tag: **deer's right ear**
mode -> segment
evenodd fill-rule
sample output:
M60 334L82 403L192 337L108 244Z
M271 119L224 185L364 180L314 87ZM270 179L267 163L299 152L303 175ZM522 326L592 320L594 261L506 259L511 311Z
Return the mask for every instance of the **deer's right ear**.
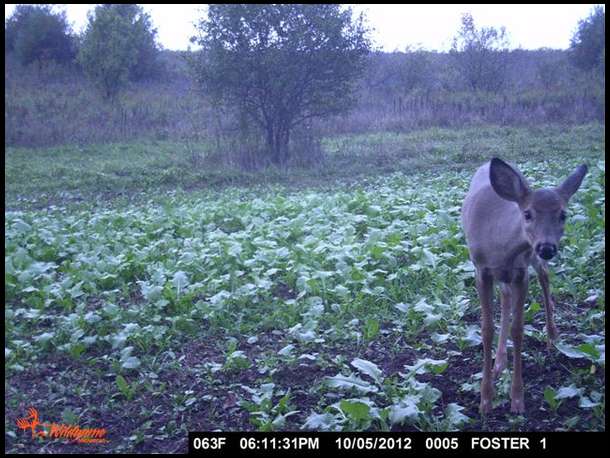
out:
M525 200L530 191L528 186L521 174L508 164L502 160L497 158L493 158L490 163L490 182L495 192L501 197L507 200L513 201L520 204Z

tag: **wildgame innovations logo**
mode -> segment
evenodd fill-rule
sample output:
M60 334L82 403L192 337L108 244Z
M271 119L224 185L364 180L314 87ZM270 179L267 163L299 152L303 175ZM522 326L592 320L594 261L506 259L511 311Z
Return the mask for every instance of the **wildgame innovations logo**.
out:
M69 425L56 423L40 422L39 415L37 409L30 407L27 416L18 419L16 423L19 428L23 430L31 430L32 438L66 439L78 443L105 443L109 440L105 438L107 431L105 428L89 428L83 429L76 425Z

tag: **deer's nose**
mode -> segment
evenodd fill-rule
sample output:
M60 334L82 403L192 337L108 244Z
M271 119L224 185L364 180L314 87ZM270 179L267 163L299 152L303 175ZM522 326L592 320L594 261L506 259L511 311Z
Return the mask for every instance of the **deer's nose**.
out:
M557 252L557 245L550 243L538 243L535 248L536 252L541 258L545 260L549 260L555 256Z

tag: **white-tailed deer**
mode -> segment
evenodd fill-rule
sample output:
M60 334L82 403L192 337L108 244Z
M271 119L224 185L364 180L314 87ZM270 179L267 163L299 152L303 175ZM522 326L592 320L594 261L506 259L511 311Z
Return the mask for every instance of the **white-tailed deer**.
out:
M492 307L494 279L499 281L501 290L501 318L499 342L493 369L493 377L503 371L507 363L506 343L512 310L513 371L511 391L511 412L523 414L524 410L521 351L523 336L523 310L528 288L528 266L532 265L536 271L542 288L549 346L557 338L557 332L553 317L553 304L549 289L549 282L546 262L555 256L563 233L568 200L578 189L587 171L587 166L581 165L557 188L532 190L520 172L502 160L494 158L478 169L473 178L462 208L462 223L472 261L476 269L476 286L481 304L481 328L483 347L483 370L480 409L483 414L491 412L493 391L492 364L492 344L494 329Z

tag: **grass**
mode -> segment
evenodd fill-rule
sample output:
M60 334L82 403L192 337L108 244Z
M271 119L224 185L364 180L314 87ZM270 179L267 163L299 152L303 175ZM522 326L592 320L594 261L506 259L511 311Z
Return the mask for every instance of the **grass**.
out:
M206 161L214 148L209 142L188 146L172 142L156 142L129 144L115 144L37 149L5 148L5 201L9 209L36 208L98 200L105 201L119 197L133 198L139 195L146 198L172 190L223 189L227 187L281 184L291 188L332 185L335 180L360 183L369 178L396 172L410 173L422 170L439 170L471 168L495 155L512 161L525 158L545 160L550 158L600 156L605 147L603 125L592 124L581 126L553 126L525 128L505 127L483 127L459 129L430 129L408 133L383 133L339 136L323 139L324 163L315 168L294 168L287 171L271 168L254 173L237 170Z
M35 442L14 424L33 405L45 420L109 429L109 444L69 444L71 452L185 452L188 430L520 430L605 430L605 235L605 173L603 127L593 125L568 128L489 128L327 138L325 168L265 172L250 181L238 172L232 186L223 183L210 190L189 188L212 170L184 170L172 184L161 182L168 164L187 164L175 144L120 145L92 148L87 160L75 149L7 150L5 234L5 356L6 360L5 423L7 452L62 452L68 445L58 441ZM497 380L494 412L483 423L478 413L481 354L478 309L471 265L459 223L459 208L475 166L493 154L515 161L537 185L554 185L583 160L591 169L572 203L561 256L553 263L552 285L561 340L556 349L547 353L539 287L532 286L526 305L524 373L526 416L509 414L510 373ZM118 188L137 199L115 198ZM52 170L75 170L65 176Z

